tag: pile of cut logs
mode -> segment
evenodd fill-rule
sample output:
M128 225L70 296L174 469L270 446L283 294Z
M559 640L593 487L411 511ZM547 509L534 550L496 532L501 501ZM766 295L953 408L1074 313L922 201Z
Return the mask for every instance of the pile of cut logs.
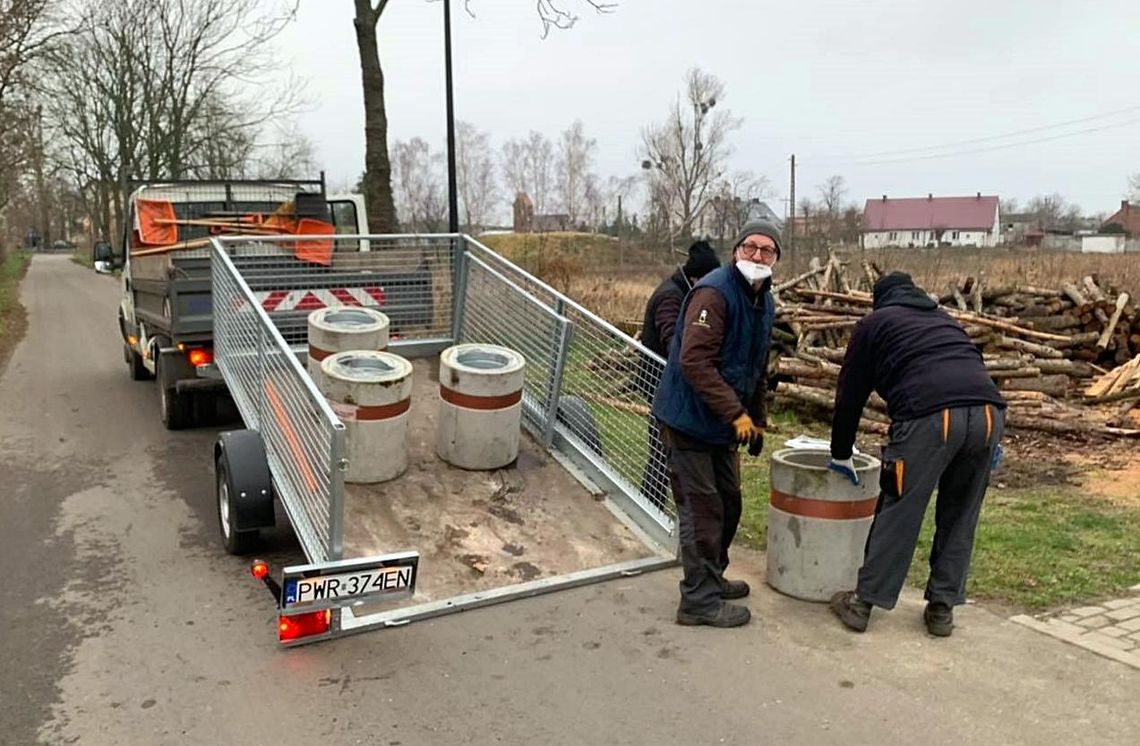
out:
M1090 276L1052 288L990 284L979 278L962 278L936 299L947 313L959 321L983 354L984 363L1010 405L1007 420L1010 426L1052 433L1114 437L1140 436L1140 428L1128 427L1130 410L1140 401L1140 385L1106 393L1090 382L1128 364L1140 369L1140 314L1129 293ZM833 255L825 263L815 258L809 271L776 285L777 315L770 373L778 378L777 395L830 408L833 404L835 385L850 331L872 308L870 288L883 273L873 264L863 263L856 278L846 271L852 266ZM873 395L864 413L863 430L882 434L889 422L884 401Z

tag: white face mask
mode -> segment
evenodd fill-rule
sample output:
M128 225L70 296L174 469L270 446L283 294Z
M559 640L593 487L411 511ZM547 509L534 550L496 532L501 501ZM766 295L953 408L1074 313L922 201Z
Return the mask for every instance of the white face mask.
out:
M736 266L745 278L752 284L758 284L772 277L772 270L770 266L742 259L736 260Z

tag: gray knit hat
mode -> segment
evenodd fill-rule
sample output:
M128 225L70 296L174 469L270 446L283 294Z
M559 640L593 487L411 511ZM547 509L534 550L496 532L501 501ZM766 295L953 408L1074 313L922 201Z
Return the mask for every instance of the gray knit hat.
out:
M777 255L778 259L782 251L782 241L780 229L772 223L762 220L757 220L746 223L738 234L733 245L733 251L749 236L758 234L766 236L772 239L776 245Z

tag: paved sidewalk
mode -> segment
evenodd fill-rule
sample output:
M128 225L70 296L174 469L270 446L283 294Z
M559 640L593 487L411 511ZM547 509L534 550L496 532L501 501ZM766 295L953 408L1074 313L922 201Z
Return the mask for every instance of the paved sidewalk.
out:
M1012 621L1140 670L1140 584L1131 588L1132 594L1125 598L1106 601L1099 604L1034 616L1022 615L1012 617Z

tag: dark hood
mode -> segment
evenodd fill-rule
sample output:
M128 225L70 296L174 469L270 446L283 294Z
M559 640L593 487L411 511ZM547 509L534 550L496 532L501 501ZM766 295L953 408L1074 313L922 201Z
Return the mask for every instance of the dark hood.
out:
M893 272L878 280L873 289L873 306L875 310L890 306L901 306L924 310L932 310L937 308L938 304L933 300L920 288L916 286L908 274L900 272Z

